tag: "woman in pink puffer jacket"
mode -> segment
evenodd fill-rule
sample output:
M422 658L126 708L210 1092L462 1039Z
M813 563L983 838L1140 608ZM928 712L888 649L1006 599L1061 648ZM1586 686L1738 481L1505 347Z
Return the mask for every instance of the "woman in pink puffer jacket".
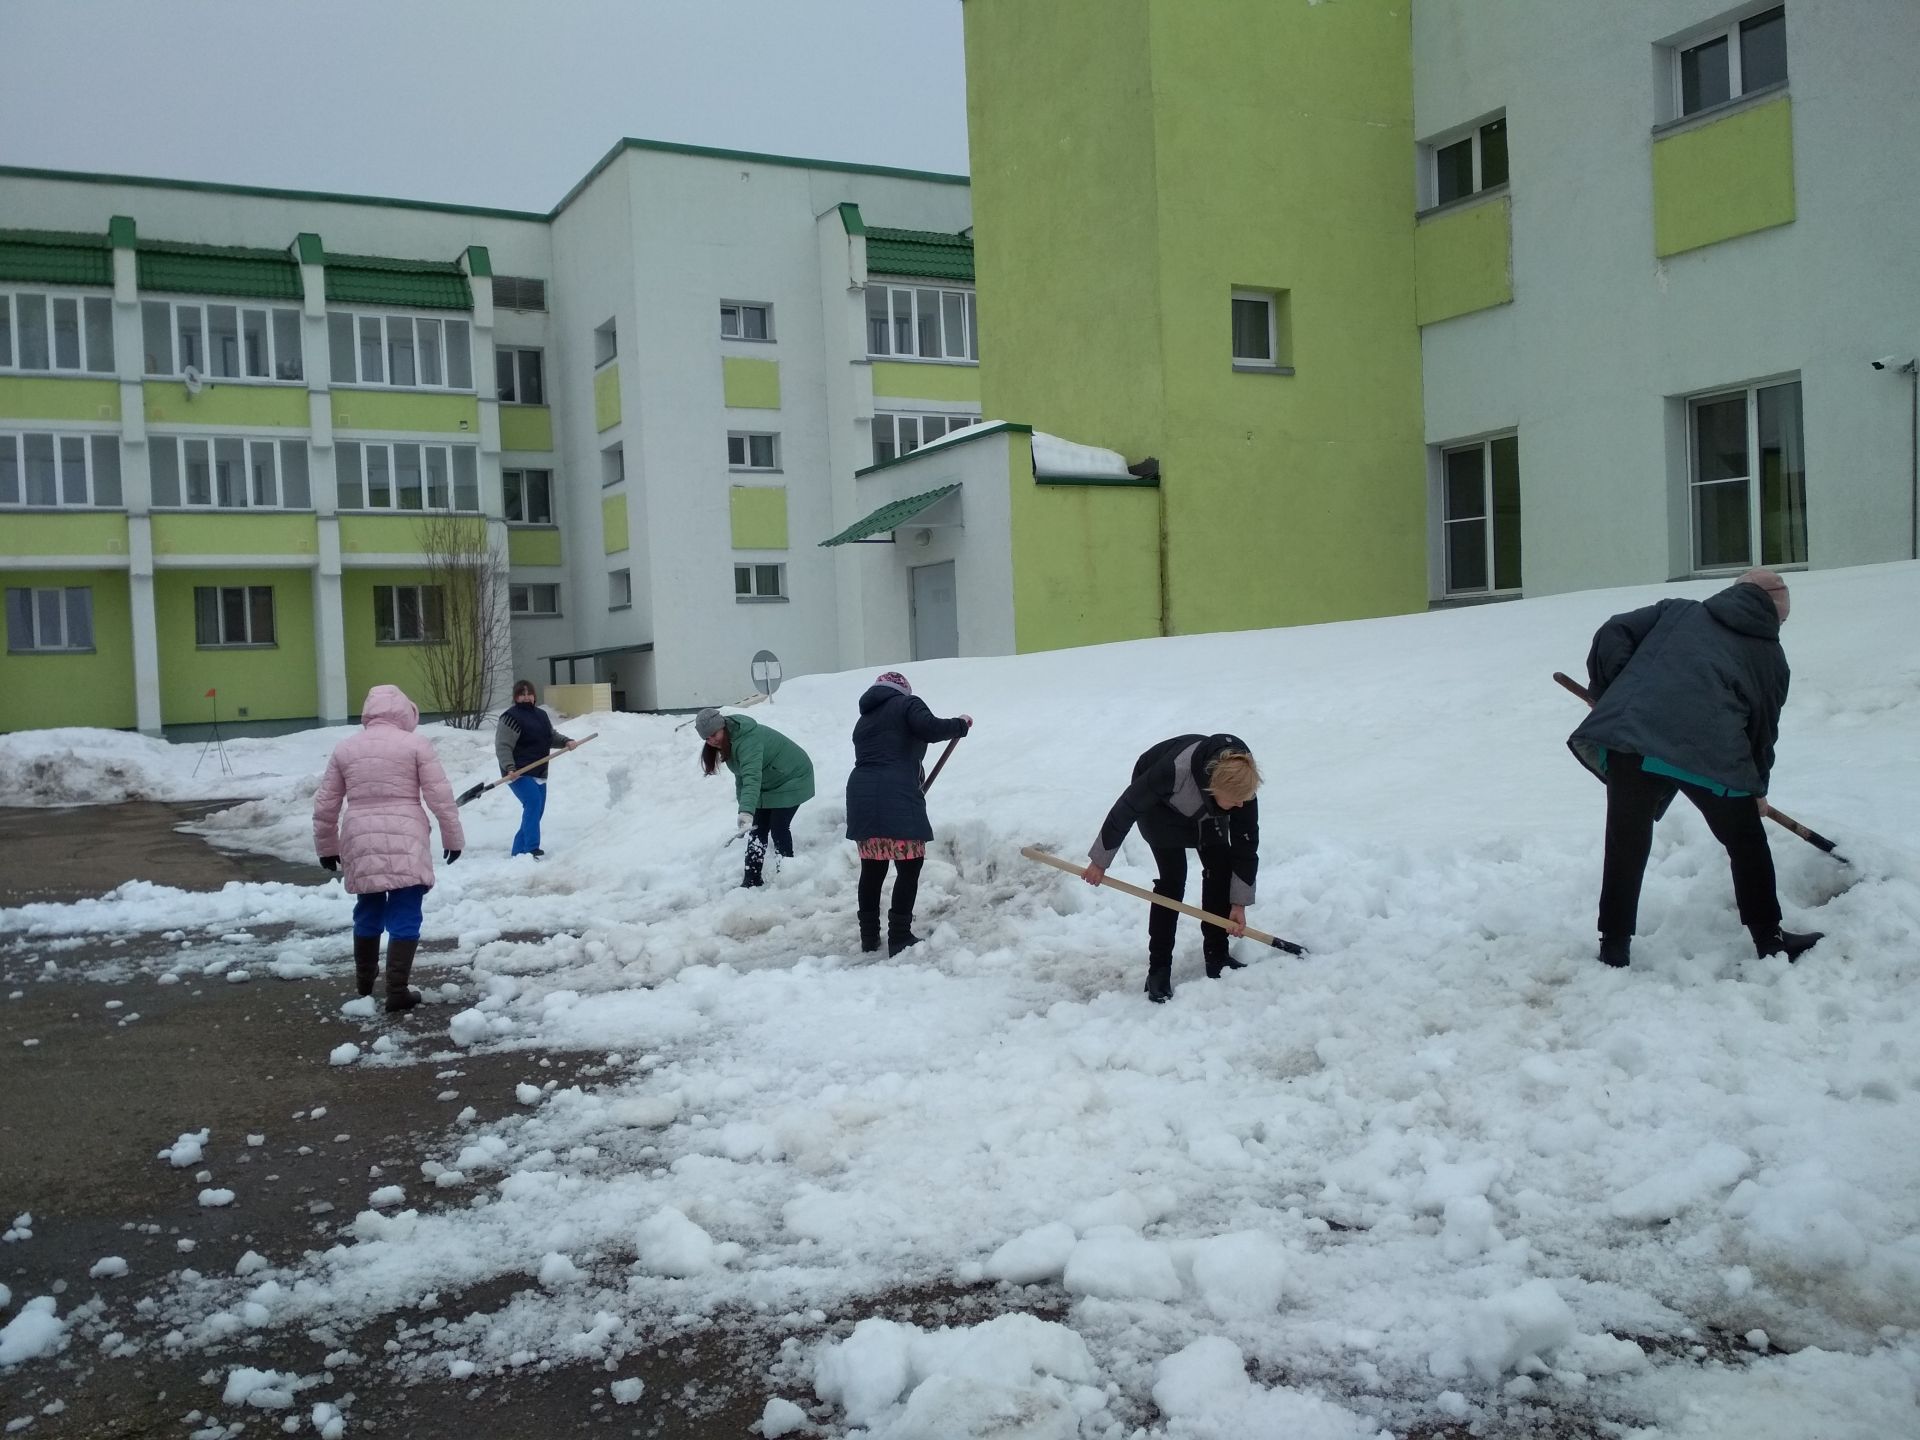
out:
M400 1013L420 1003L419 993L406 988L420 932L422 900L434 881L430 828L422 799L439 821L446 863L456 861L465 843L454 795L432 745L416 732L418 709L395 685L377 685L370 690L361 711L362 730L336 746L315 795L313 817L316 851L328 871L345 866L346 891L357 896L353 920L357 993L370 996L378 972L381 931L388 933L386 1010Z

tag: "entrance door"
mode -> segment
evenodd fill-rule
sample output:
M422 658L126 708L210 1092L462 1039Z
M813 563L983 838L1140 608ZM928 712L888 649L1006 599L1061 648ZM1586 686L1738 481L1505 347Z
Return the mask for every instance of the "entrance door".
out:
M958 657L957 598L954 561L911 568L912 596L912 657L915 661Z

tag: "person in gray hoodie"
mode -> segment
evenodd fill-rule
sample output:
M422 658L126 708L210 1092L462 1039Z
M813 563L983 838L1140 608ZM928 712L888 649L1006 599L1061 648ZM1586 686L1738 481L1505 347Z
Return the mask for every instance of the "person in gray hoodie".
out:
M1761 957L1783 953L1792 962L1823 936L1784 931L1764 819L1780 714L1787 696L1790 672L1778 635L1791 609L1787 583L1777 572L1754 568L1704 602L1675 598L1610 618L1595 634L1587 663L1592 710L1567 741L1574 756L1607 785L1605 855L1599 911L1600 960L1612 967L1627 967L1654 824L1677 794L1686 794L1729 855L1737 908Z

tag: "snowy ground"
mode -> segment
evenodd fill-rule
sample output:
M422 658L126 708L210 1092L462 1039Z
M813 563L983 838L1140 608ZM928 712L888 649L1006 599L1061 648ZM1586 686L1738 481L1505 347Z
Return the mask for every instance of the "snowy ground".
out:
M1752 958L1719 849L1683 803L1658 831L1632 970L1608 972L1592 959L1602 794L1562 745L1580 710L1547 676L1580 669L1592 629L1609 613L1704 585L1571 596L1370 622L909 667L933 708L978 720L930 797L939 836L922 887L923 947L890 963L858 955L840 789L861 674L794 680L759 715L814 755L822 792L795 824L799 851L760 893L739 891L731 787L696 773L697 741L667 718L604 715L566 725L603 738L556 766L543 863L503 858L518 810L504 795L468 806L468 853L429 897L426 935L458 939L447 998L396 1043L373 1017L349 1065L389 1064L468 1046L606 1051L612 1077L587 1089L523 1086L521 1119L453 1127L394 1193L374 1195L332 1248L239 1276L178 1275L163 1307L177 1347L356 1322L504 1276L526 1277L511 1304L410 1339L391 1363L439 1377L584 1356L616 1362L679 1326L758 1323L791 1331L763 1432L911 1437L1361 1437L1442 1432L1843 1440L1920 1435L1920 1073L1910 986L1920 915L1912 816L1920 788L1920 655L1891 617L1920 613L1920 565L1800 576L1785 640L1795 671L1772 798L1840 843L1850 867L1774 831L1787 924L1829 934L1799 966ZM1187 926L1171 1006L1144 1003L1144 906L1021 859L1025 842L1080 858L1138 751L1169 734L1221 727L1246 736L1265 768L1262 893L1250 921L1311 946L1301 961L1240 945L1249 969L1209 983ZM205 822L220 842L310 857L308 799L335 731L228 744L236 776L188 776L198 749L69 730L0 738L0 790L16 801L259 796ZM234 885L212 897L134 883L101 900L0 911L0 942L56 956L63 937L293 925L271 962L291 975L342 964L347 901L335 886ZM877 1319L831 1338L822 1323L864 1295L933 1284L999 1287L1009 1313L974 1328L927 1332ZM60 1344L59 1306L17 1294L0 1314L0 1365ZM244 1408L252 1385L328 1434L313 1376L250 1377L229 1384ZM486 736L432 730L457 789L493 769ZM233 963L203 943L163 962L182 978ZM241 1135L199 1141L217 1195ZM1149 856L1132 841L1115 874L1146 884Z

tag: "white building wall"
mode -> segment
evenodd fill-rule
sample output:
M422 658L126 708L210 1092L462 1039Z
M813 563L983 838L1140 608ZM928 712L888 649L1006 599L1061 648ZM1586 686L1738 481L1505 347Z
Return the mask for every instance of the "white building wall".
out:
M1909 103L1920 42L1920 5L1904 0L1787 0L1789 92L1793 102L1795 222L1659 261L1654 254L1651 165L1658 41L1731 12L1714 0L1609 0L1609 4L1545 5L1529 0L1414 0L1415 133L1424 140L1504 107L1508 116L1513 226L1513 304L1427 327L1422 336L1427 439L1436 444L1517 427L1521 465L1524 586L1531 593L1654 581L1686 573L1689 565L1683 408L1670 398L1796 372L1802 381L1811 564L1823 567L1908 557L1912 477L1905 382L1869 369L1871 357L1920 348L1920 195L1912 158L1920 152L1920 111Z

